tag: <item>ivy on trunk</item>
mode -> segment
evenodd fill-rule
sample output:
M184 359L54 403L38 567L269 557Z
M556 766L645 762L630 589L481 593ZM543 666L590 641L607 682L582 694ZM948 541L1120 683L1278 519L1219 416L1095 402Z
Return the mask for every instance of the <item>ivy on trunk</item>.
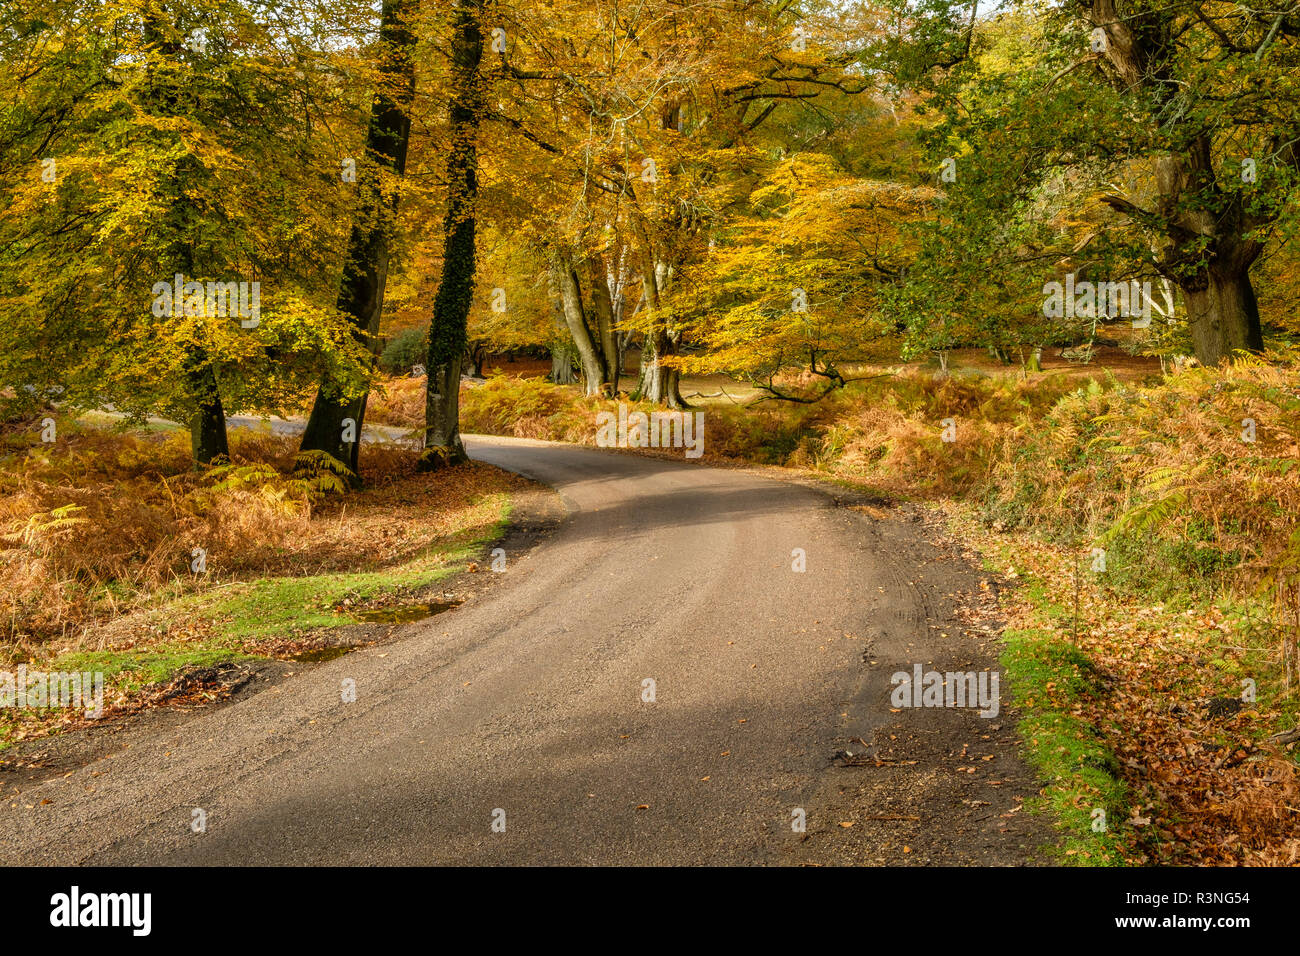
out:
M374 368L380 344L378 335L389 263L391 234L397 206L396 190L385 196L382 179L384 173L397 177L404 176L410 136L410 109L414 94L413 36L406 23L413 0L385 0L382 9L380 35L383 53L367 131L367 165L357 179L361 195L351 232L337 308L350 317L355 338L371 351L370 371ZM324 452L346 465L358 483L360 442L369 389L369 375L359 388L342 380L331 368L323 374L300 447L299 468L307 468L311 452Z
M462 462L468 459L459 434L459 388L462 364L467 345L467 324L473 296L476 267L476 209L478 194L478 163L477 144L483 101L480 67L483 47L480 17L482 6L477 0L461 0L455 7L451 56L452 66L452 93L450 105L451 148L447 163L448 200L444 226L445 243L441 277L435 298L429 338L424 450L418 463L421 471L435 470Z

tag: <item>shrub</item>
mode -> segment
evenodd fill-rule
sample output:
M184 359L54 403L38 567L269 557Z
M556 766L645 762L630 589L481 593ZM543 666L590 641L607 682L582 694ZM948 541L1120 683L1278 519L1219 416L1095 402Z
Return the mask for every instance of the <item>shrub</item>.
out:
M427 355L426 329L419 327L413 327L398 332L388 341L379 359L379 365L382 370L393 375L409 374L414 366L425 363Z

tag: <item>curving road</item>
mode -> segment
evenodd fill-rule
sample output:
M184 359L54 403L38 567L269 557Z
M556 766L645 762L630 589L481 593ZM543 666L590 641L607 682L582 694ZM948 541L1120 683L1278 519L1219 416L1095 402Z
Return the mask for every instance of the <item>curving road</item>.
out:
M471 438L473 457L536 478L559 491L570 514L545 542L510 556L508 570L458 610L409 626L399 639L308 668L272 689L196 714L68 775L31 786L0 803L0 859L7 863L384 864L1023 863L1047 837L1045 825L1018 810L1038 786L1016 757L1009 713L988 721L970 710L891 709L889 675L919 662L941 669L995 667L993 652L954 620L951 592L976 589L976 572L929 539L918 521L888 515L876 518L839 506L823 491L742 472L540 442ZM207 832L190 829L194 807L207 812ZM806 550L807 571L791 570L795 548ZM355 680L356 702L341 701L343 680ZM807 817L806 833L791 827L798 808Z

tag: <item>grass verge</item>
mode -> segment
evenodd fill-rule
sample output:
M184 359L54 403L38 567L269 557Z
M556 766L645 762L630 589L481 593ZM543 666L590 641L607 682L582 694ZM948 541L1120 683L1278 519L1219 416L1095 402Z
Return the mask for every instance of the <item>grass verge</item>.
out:
M414 452L393 446L366 446L366 488L345 497L314 494L292 478L292 439L232 434L232 465L194 473L187 463L183 436L71 426L61 431L61 447L23 449L0 462L1 576L14 585L1 599L10 630L0 649L0 672L102 673L105 715L131 711L169 684L196 700L220 691L226 664L303 658L304 654L369 643L387 624L370 618L396 607L421 607L442 598L445 579L465 569L506 529L513 493L530 486L519 477L476 462L435 474L416 473ZM4 708L0 713L0 747L86 723L84 711L53 707Z

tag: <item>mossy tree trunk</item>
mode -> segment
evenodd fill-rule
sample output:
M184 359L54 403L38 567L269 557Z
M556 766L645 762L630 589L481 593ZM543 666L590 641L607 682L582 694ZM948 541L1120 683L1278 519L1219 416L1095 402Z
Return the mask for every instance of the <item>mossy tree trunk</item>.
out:
M451 150L447 162L448 203L444 226L445 244L442 270L430 329L426 402L425 445L419 464L421 470L435 470L468 460L459 432L459 387L462 362L466 347L468 315L472 304L476 269L476 210L478 191L478 165L477 144L483 99L480 65L483 47L480 19L482 5L476 0L457 0L455 11L451 53L452 69L452 95L450 105Z
M374 367L380 345L379 331L397 203L396 189L385 198L382 175L404 176L410 137L410 108L414 95L415 81L413 60L414 38L407 24L414 0L383 0L380 35L383 50L379 76L373 96L366 143L367 162L357 177L360 196L353 224L337 307L351 318L355 339L371 352L370 373ZM323 374L299 452L325 452L346 465L358 482L361 435L369 388L369 374L361 385L346 382L330 368Z

